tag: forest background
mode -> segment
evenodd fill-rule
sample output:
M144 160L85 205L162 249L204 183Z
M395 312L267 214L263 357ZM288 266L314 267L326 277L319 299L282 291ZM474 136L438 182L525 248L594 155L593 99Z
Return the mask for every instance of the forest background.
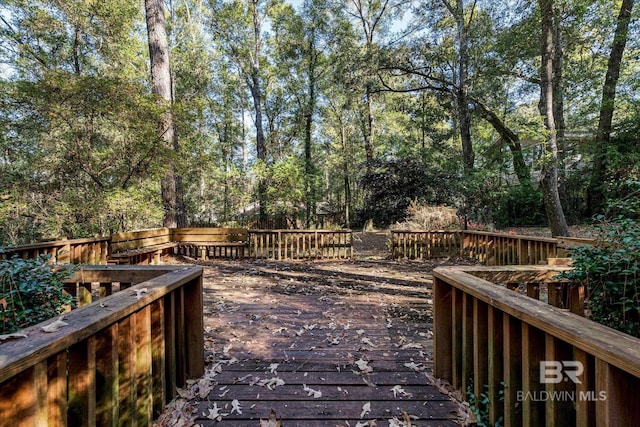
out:
M410 203L452 206L473 226L550 225L554 236L568 233L567 224L587 221L617 202L637 199L639 187L640 31L634 1L574 0L303 0L294 4L278 0L184 0L132 2L128 0L0 0L0 245L47 239L83 237L165 225L253 225L256 219L281 218L300 227L358 227L370 220L382 227L403 220ZM171 90L160 97L153 75L153 56L164 49ZM153 43L151 28L163 28L166 45Z

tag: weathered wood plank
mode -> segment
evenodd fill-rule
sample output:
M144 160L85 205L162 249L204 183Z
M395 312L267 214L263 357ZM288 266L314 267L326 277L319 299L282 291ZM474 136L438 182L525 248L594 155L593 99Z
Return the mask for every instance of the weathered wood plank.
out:
M597 357L607 360L612 364L636 377L640 377L640 347L638 343L638 339L624 333L616 331L567 311L559 310L547 304L505 289L466 272L482 271L484 267L442 267L434 270L434 277L452 282L466 293L493 306L510 315L518 318L532 326L541 330ZM547 266L524 266L522 267L507 267L516 270L548 270ZM590 325L586 329L585 324Z
M97 353L95 374L96 386L96 425L118 427L118 334L118 323L100 332L96 336L96 355Z
M151 237L163 236L165 235L170 236L172 231L168 228L157 228L159 229L140 230L131 232L115 233L111 235L111 242L122 242L132 240L137 240L146 238Z
M129 290L118 292L102 300L104 307L94 304L77 309L65 314L65 321L70 324L54 333L46 333L40 329L46 324L53 323L54 319L23 330L29 337L30 345L27 349L19 340L2 343L3 356L0 360L0 382L5 380L47 358L64 351L73 344L87 339L97 331L105 328L129 316L141 308L171 292L201 274L202 267L189 267L171 271L164 275L147 281ZM134 289L146 288L146 292L141 294L141 299L136 299Z

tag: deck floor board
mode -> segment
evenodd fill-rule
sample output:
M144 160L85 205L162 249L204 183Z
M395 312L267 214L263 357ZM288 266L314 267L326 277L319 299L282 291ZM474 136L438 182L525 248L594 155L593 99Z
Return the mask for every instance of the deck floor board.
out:
M411 426L456 426L458 404L430 384L426 375L432 368L432 332L431 278L427 264L383 262L282 263L262 261L212 262L205 264L205 341L210 391L205 399L195 398L190 401L196 408L196 423L205 426L258 426L274 412L282 420L282 427L355 426L371 421L369 425L388 426L391 420L411 416ZM225 415L216 420L207 418L217 413ZM370 412L363 412L363 406L370 406Z

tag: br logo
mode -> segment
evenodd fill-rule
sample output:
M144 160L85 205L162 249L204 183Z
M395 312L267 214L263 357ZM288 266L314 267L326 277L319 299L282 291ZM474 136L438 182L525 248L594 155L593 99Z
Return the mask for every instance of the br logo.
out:
M551 383L555 384L570 380L577 384L583 384L578 378L583 372L584 368L582 363L577 361L540 361L540 381L542 384Z

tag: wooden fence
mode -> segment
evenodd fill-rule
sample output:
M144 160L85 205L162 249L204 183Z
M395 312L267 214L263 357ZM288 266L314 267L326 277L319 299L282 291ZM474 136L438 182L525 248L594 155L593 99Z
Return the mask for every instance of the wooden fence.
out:
M250 258L258 258L282 260L313 259L349 259L353 257L352 230L249 230L250 241L248 249Z
M0 426L85 426L150 425L176 393L176 387L182 387L188 378L198 378L204 374L204 345L202 312L203 296L201 267L183 267L87 266L76 272L69 282L78 289L90 289L94 298L99 298L101 288L103 298L65 314L64 321L69 324L52 333L45 333L40 327L53 323L54 319L21 331L29 337L0 342Z
M596 323L571 311L582 314L580 290L565 290L569 285L552 279L557 271L567 267L530 266L524 267L474 267L442 267L434 270L434 374L464 391L472 391L477 397L486 392L491 426L503 416L503 426L635 426L640 424L640 407L635 400L640 387L640 340ZM566 300L557 295L574 295ZM561 304L567 308L557 308Z
M158 229L116 234L119 240L123 235L146 234L168 230L168 237L162 242L165 246L180 253L200 259L219 258L252 258L282 260L321 259L349 259L353 257L352 230L257 230L206 228L182 228L180 229ZM110 262L122 262L123 253L119 252L121 244L113 244L111 236L93 239L64 240L23 245L4 248L4 254L0 252L0 256L10 257L15 254L24 258L34 257L40 254L51 254L54 262L64 263L105 265ZM125 254L131 264L156 262L155 250L156 244L149 243L149 247L139 244ZM234 239L220 235L220 230L227 230L234 233ZM249 240L240 242L240 236Z
M392 230L391 241L392 258L429 259L441 257L455 256L460 254L461 242L461 236L459 231L421 231L399 230Z
M95 238L64 240L45 242L30 244L4 247L0 253L1 257L11 257L16 255L22 258L35 258L40 255L50 255L53 262L79 264L107 264L108 250L110 239L109 237L101 237Z
M476 259L487 266L519 265L536 265L542 263L546 263L548 258L563 257L568 253L573 245L590 244L594 241L587 239L559 238L560 239L473 231L454 230L450 231L422 231L392 230L391 241L391 250L393 258L427 259L460 255Z

